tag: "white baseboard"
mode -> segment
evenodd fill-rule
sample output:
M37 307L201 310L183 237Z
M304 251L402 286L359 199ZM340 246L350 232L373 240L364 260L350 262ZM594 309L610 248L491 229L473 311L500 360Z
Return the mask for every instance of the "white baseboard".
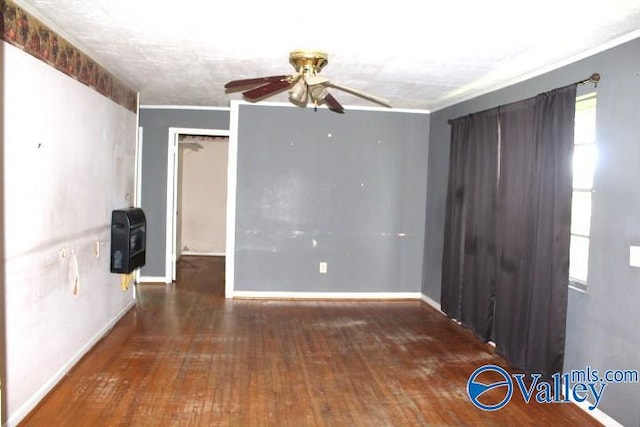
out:
M420 299L427 304L441 313L444 314L441 309L441 304L434 301L434 300L427 296L423 294L420 294Z
M624 427L623 425L604 412L598 408L591 410L588 409L588 407L593 404L585 400L586 401L581 402L571 401L589 415L602 424L607 427Z
M184 251L180 254L182 255L189 256L226 256L226 252L211 252L191 251Z
M166 277L162 276L139 276L138 281L138 283L167 283Z
M592 417L602 424L607 427L623 427L621 424L598 408L589 411L588 407L593 404L587 401L581 402L575 402L575 401L571 403L575 404ZM444 315L446 314L441 310L441 305L422 293L420 299L430 306L437 310ZM495 343L491 341L487 342L495 348Z
M62 368L57 371L50 380L45 383L37 392L15 411L6 422L6 426L10 427L17 426L37 405L65 376L87 352L93 348L136 303L132 300L119 312L84 345L68 362L64 364Z
M255 291L233 291L233 297L237 298L294 299L332 299L339 300L350 299L373 300L389 300L412 299L420 299L420 293L406 292L299 292Z
M589 410L588 408L592 403L585 401L583 402L572 402L577 405L584 411L599 422L603 424L607 427L624 427L614 419L599 409ZM441 310L441 305L430 298L426 295L422 294L420 299L430 306L437 310L444 315L446 314ZM489 340L488 344L495 347L495 343ZM460 323L456 321L452 319L453 322Z

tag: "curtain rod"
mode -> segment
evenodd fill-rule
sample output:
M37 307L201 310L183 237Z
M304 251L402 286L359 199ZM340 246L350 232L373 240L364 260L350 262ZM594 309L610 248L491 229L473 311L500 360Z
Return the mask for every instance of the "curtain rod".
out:
M598 73L594 73L589 76L589 78L579 81L574 84L578 85L582 85L592 83L594 84L594 87L597 87L598 82L601 80L601 75ZM450 119L446 122L450 125L453 121L455 119ZM493 107L496 108L501 108L499 107Z
M594 73L588 78L577 82L578 85L582 85L590 83L593 83L596 88L599 81L600 81L601 77L599 73Z

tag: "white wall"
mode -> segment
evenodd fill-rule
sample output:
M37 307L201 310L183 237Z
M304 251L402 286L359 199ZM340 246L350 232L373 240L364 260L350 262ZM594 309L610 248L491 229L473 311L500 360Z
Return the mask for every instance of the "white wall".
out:
M221 255L225 253L226 247L226 212L227 188L228 137L200 138L194 143L187 137L180 145L180 173L182 181L179 190L181 197L180 213L181 249L185 254L210 254Z
M109 328L132 304L132 291L123 292L120 288L120 276L109 273L110 223L111 210L133 204L136 115L110 100L13 46L0 42L4 53L4 220L6 346L7 358L6 398L10 426L24 417L64 374Z

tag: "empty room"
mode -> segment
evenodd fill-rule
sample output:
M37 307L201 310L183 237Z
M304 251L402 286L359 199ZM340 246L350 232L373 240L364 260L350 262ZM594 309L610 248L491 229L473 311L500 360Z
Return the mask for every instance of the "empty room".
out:
M422 5L404 0L396 4L261 2L8 0L0 1L1 194L0 426L29 426L427 426L596 425L640 427L640 190L640 5L631 0L599 4L546 1L535 3L453 1Z

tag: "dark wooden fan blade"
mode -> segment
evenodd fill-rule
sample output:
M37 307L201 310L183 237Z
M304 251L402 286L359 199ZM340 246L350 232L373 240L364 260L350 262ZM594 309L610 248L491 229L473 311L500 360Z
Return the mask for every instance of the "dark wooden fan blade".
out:
M344 113L344 109L341 104L337 101L335 97L328 93L324 99L325 104L326 103L330 110L331 110L338 113Z
M286 80L281 80L279 81L274 81L270 83L245 92L244 91L242 95L246 98L251 101L256 101L267 96L277 93L281 91L290 87L291 83Z
M231 81L225 84L225 89L229 89L246 88L252 86L262 85L276 81L286 80L289 76L285 75L281 75L279 76L274 76L253 78L249 79L237 80Z

